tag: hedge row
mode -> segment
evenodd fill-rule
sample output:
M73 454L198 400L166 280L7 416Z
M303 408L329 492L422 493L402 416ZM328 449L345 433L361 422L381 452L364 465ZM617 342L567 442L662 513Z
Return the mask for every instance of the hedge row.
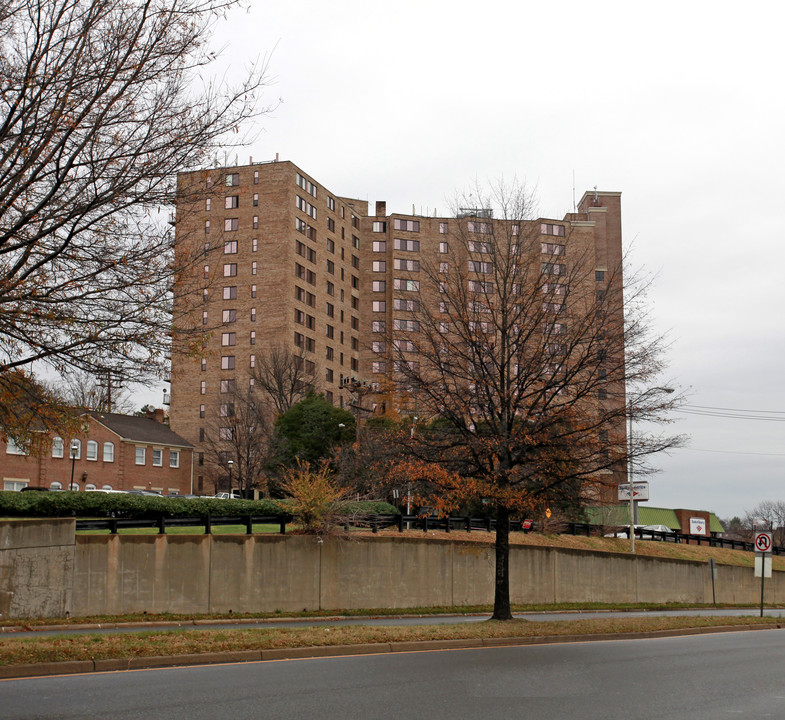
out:
M235 500L211 498L189 498L142 496L129 494L92 492L28 492L0 491L0 517L115 517L138 518L161 517L169 518L178 517L232 516L263 515L280 517L289 514L287 500ZM398 511L391 505L381 502L356 502L349 504L348 512L354 514L394 514Z

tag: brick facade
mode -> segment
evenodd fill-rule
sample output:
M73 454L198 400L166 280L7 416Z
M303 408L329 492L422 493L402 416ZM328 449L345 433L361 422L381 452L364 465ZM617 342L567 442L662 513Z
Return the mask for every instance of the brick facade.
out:
M186 494L191 492L193 448L167 427L152 419L95 413L96 418L89 414L84 416L86 431L75 438L80 442L78 456L73 462L74 489L153 490L166 494L171 493ZM12 443L0 443L0 470L3 482L1 490L19 490L26 485L54 489L68 489L71 481L72 465L70 450L72 438L57 439L53 438L44 445L40 455L21 455ZM144 449L144 464L137 464L137 449ZM125 432L119 434L112 426L118 427L118 419Z
M400 270L400 260L437 264L448 256L441 254L441 243L448 242L473 219L387 214L386 202L378 202L372 217L367 203L333 194L290 162L275 162L182 173L179 178L176 227L177 247L181 257L202 253L202 259L179 281L175 292L177 317L188 317L205 331L204 353L175 353L172 360L171 427L196 447L195 490L207 489L215 480L201 457L200 443L221 412L229 388L249 388L253 363L273 345L282 345L294 352L303 352L314 371L317 387L337 406L379 410L380 398L354 396L345 381L359 381L373 387L393 363L378 352L378 341L389 337L395 321L409 317L395 302L412 296L405 282L418 279L417 270ZM591 257L593 274L616 270L622 262L620 192L586 192L575 211L560 220L538 219L522 223L521 233L530 236L533 248L550 239L543 228L558 226L561 240ZM614 401L624 403L624 388L612 388ZM623 443L627 433L621 422L617 435ZM395 249L399 242L414 241L407 247Z

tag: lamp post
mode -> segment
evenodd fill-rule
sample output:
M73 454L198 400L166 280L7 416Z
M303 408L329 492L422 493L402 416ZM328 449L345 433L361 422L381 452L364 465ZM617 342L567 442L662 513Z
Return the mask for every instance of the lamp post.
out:
M69 490L73 490L75 460L79 449L79 441L75 439L72 439L70 445L70 457L72 462L71 471L71 475L69 487Z
M632 400L629 400L628 405L629 431L628 429L628 472L629 494L629 513L630 517L629 522L630 552L635 554L635 535L634 531L635 519L635 510L633 484L634 479L633 452L634 451L632 426L633 416L632 408L633 410ZM670 394L674 392L674 388L660 387L655 387L649 392L656 392Z
M227 462L228 467L229 479L229 484L228 493L229 499L232 499L232 473L234 461L230 458Z

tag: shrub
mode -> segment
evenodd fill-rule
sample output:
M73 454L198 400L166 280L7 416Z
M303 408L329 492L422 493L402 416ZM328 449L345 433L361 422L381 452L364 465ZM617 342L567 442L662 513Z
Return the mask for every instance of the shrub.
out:
M296 522L300 524L304 533L321 535L329 533L345 520L347 491L337 485L326 463L320 464L316 470L307 462L298 460L296 467L285 471L281 488L289 497L289 502L284 505L289 508Z
M110 516L131 518L152 517L163 517L167 518L188 516L205 517L209 514L217 516L271 515L279 517L287 513L286 509L272 500L225 500L213 498L190 499L173 497L142 496L129 494L92 492L26 492L0 491L0 516L11 517L106 517Z

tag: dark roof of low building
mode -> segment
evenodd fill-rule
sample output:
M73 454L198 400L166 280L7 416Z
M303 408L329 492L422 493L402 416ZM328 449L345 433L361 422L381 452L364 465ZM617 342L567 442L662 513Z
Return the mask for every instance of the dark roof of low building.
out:
M174 432L166 425L150 418L143 417L93 411L88 413L94 419L127 441L189 448L193 447L189 442Z

